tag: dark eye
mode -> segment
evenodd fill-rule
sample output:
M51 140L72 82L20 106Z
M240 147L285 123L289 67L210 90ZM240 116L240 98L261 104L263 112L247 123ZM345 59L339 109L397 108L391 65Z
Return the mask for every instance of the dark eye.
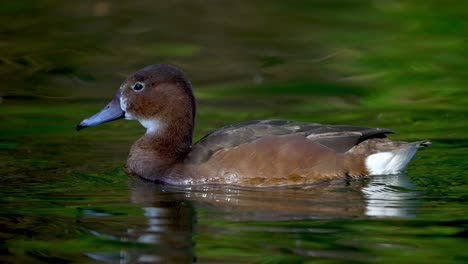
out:
M138 82L134 84L133 89L133 90L138 91L140 91L144 89L144 85L142 83Z

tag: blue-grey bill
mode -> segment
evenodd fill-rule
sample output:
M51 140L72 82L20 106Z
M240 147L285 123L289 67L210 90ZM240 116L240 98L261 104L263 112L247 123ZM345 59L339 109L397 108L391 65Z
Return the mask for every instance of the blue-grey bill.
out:
M91 117L84 120L76 126L76 130L78 131L84 128L98 125L104 123L119 119L125 118L125 112L121 108L120 103L121 91L119 88L114 96L113 100L107 105L102 110Z

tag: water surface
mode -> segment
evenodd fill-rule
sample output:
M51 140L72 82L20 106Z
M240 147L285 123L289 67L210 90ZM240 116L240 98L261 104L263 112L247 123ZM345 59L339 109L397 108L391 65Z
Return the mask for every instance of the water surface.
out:
M163 3L115 1L82 1L78 3L49 1L13 1L0 6L0 111L0 263L184 263L188 262L215 263L466 263L468 199L467 152L467 63L466 42L468 9L455 2L426 1L424 6L415 1L233 1L172 1ZM401 140L433 140L433 147L419 151L405 173L292 187L255 189L226 186L177 187L157 185L125 176L123 168L129 147L144 131L136 122L119 121L78 132L74 131L75 125L104 106L128 74L152 63L171 63L183 69L193 81L198 102L196 139L220 126L255 119L288 119L297 121L387 127L399 132L390 138Z

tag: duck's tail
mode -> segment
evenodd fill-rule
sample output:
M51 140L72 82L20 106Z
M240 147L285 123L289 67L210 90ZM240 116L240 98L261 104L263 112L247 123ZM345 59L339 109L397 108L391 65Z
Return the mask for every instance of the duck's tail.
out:
M394 149L378 152L374 154L369 155L365 160L365 164L368 170L371 175L375 175L394 174L399 173L404 169L420 147L427 147L433 144L429 141L419 141L417 142L394 142L399 145Z

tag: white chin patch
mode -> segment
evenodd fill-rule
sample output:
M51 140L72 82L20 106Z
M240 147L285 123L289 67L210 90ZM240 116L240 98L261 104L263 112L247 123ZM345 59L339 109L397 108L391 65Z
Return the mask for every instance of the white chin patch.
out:
M125 119L128 120L134 120L135 119L130 113L126 112L125 113Z
M120 106L122 111L126 112L127 106L127 100L128 102L127 98L122 95L120 97Z
M128 99L122 95L120 98L120 104L121 110L125 112L125 119L130 120L134 120L134 118L131 114L127 112L127 103Z

